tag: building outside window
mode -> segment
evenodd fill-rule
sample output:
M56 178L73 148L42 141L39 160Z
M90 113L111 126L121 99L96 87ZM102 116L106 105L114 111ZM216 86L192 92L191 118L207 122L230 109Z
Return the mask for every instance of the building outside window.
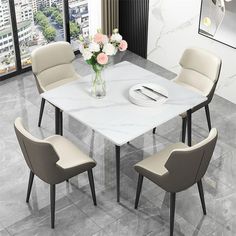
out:
M21 62L23 68L31 65L30 56L31 52L36 48L51 42L60 41L64 41L64 27L63 0L14 0L17 28ZM9 0L0 0L0 76L16 70L15 54L14 50L12 29L9 5ZM89 23L88 4L88 0L68 0L69 9L69 15L70 37L72 45L75 50L78 50L78 44L77 39L80 34L87 36L89 35Z
M81 34L86 37L87 36L89 35L89 21L88 4L88 0L69 0L69 10L70 28L71 42L74 49L78 49L79 46L77 40L76 40L79 34Z
M16 69L15 64L15 58L14 49L13 51L11 47L12 45L12 34L10 22L10 14L8 2L7 0L0 0L0 75L8 73L13 71Z

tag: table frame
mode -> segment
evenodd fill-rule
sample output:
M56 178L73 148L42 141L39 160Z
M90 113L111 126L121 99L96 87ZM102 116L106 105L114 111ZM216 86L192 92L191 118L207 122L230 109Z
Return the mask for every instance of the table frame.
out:
M115 145L116 166L116 176L117 198L117 202L120 202L120 159L121 155L120 154L121 146ZM55 107L55 133L58 135L63 135L63 111L57 107ZM192 110L190 109L188 110L187 111L187 132L188 142L188 146L191 146L192 144Z

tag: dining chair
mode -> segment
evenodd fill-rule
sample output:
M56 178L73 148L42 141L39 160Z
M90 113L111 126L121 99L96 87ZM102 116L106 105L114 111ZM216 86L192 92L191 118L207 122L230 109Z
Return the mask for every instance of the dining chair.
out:
M43 140L37 138L31 135L24 127L21 118L17 118L14 124L15 132L21 149L26 162L30 170L30 173L26 200L27 204L29 201L34 175L38 176L42 180L50 185L50 194L51 216L51 228L54 228L55 216L55 193L56 185L73 177L83 172L87 171L94 205L97 205L96 200L95 189L92 168L96 167L96 162L85 154L80 150L72 143L67 139L62 136L56 135L51 136Z
M36 49L31 53L32 69L34 76L36 80L37 87L40 94L44 92L65 84L79 78L79 76L76 72L72 63L75 57L72 47L68 42L54 42L43 46ZM46 99L42 98L41 102L39 118L38 125L40 128L42 119L45 104L45 100Z
M208 137L199 143L189 148L185 143L179 143L173 144L156 154L137 163L134 167L139 174L138 181L135 204L135 210L138 206L143 181L143 177L145 177L159 186L166 191L170 193L170 235L172 236L174 231L174 221L175 209L176 193L185 190L193 185L197 183L198 188L203 211L204 215L206 215L206 208L202 183L202 179L205 174L212 156L216 143L218 134L216 129L214 127L210 132Z
M189 48L184 51L179 63L181 67L181 70L179 74L173 81L178 84L186 88L194 91L202 95L207 97L206 101L192 108L191 111L192 113L204 107L205 107L205 111L208 125L209 131L211 130L211 121L210 117L209 104L213 97L217 84L220 75L222 62L220 58L208 51L204 49L198 48ZM182 120L182 142L185 142L187 121L187 112L181 114ZM152 133L155 133L156 128L154 128Z

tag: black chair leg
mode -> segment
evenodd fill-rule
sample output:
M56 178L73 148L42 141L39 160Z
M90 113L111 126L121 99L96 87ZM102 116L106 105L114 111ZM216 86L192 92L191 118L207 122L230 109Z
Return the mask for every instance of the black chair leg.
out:
M186 133L187 121L187 117L183 117L182 120L182 142L185 143Z
M199 180L197 183L200 197L203 211L204 215L206 215L206 208L205 204L204 193L202 184L202 180Z
M39 128L41 125L42 118L45 104L45 100L43 97L41 101L40 111L38 125Z
M28 204L30 196L33 182L34 176L34 174L31 170L30 172L28 184L27 194L26 201Z
M156 128L153 128L153 134L155 134L156 130Z
M91 169L89 170L88 171L88 175L91 191L93 200L95 207L97 204L96 199L95 188L93 174L92 169Z
M139 200L141 192L143 181L143 176L140 174L139 173L138 182L136 194L135 205L135 209L139 208L138 207Z
M51 184L50 187L50 196L51 212L51 228L53 229L55 225L55 184Z
M207 104L205 107L205 111L208 125L209 131L211 130L211 123L210 114L209 107Z
M176 193L170 193L170 236L173 236L174 229L174 225L175 209Z

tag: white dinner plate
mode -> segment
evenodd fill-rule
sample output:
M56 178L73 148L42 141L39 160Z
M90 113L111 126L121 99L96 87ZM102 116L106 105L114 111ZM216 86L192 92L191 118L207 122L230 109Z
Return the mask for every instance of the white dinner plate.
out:
M159 84L149 83L141 83L143 84L139 84L132 86L129 90L129 100L133 103L139 106L149 107L152 106L157 106L167 101L168 97L168 91L164 88L158 85ZM167 97L162 96L143 87L144 86L148 87L150 88L166 96ZM137 90L139 90L140 88L141 92Z

